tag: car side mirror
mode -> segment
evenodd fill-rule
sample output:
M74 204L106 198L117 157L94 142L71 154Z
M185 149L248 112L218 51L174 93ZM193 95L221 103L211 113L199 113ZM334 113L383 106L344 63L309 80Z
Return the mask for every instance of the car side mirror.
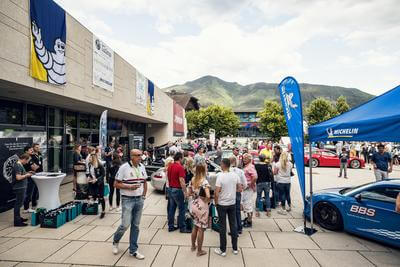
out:
M355 197L356 201L360 203L362 201L362 197L361 194L359 194L355 195Z

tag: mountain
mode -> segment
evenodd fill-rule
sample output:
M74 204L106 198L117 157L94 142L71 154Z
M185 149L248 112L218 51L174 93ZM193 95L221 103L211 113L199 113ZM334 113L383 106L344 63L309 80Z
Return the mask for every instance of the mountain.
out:
M242 110L258 108L262 108L265 99L272 99L279 100L279 94L277 88L279 84L273 83L266 83L262 82L246 85L241 85L235 82L228 82L213 76L205 76L195 80L187 82L181 85L176 85L162 89L166 92L172 91L189 93L198 98L202 107L214 104L218 104L231 107L237 110ZM350 107L355 107L369 100L374 96L355 88L348 88L333 86L309 84L304 83L300 85L303 104L305 107L314 99L318 97L323 97L335 102L337 98L341 95L345 96Z

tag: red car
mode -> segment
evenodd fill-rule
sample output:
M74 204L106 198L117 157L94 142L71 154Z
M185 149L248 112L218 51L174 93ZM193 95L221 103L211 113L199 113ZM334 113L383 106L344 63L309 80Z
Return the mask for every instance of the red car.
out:
M314 150L313 148L312 163L312 167L319 167L317 166L326 167L340 167L340 162L339 158L337 154L329 150L324 149L320 149ZM365 166L365 162L363 159L356 157L351 157L348 161L348 167L355 168L355 169L360 168L364 168ZM309 154L305 151L304 161L307 166L309 163Z

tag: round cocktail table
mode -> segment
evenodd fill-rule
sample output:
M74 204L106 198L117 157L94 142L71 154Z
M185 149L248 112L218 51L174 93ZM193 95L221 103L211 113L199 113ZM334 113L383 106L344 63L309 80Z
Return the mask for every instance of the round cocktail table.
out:
M32 176L33 181L35 182L38 188L39 193L38 208L44 208L48 210L57 208L61 205L59 197L59 191L60 185L62 181L66 175L65 173L56 173L42 172L36 174Z

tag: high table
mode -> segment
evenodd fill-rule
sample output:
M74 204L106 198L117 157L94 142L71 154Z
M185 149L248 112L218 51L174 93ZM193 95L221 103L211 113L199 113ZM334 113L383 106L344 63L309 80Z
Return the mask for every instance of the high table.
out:
M64 173L58 173L42 172L36 174L32 176L33 181L35 182L38 188L39 193L38 208L44 208L48 210L57 208L61 205L59 197L59 190L61 182L65 178L66 174Z

